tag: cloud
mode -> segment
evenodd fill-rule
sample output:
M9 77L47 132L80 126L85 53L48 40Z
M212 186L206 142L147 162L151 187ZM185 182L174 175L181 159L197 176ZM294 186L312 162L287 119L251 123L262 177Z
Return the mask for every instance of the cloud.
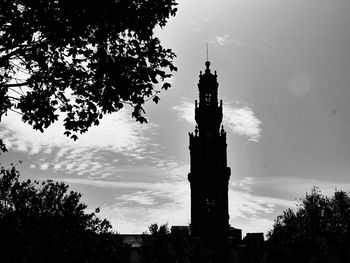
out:
M336 189L346 191L350 191L350 183L342 182L330 181L308 178L299 178L295 176L291 177L284 177L279 176L275 177L264 177L258 180L255 180L256 185L263 189L267 189L271 192L273 192L277 195L282 195L289 198L297 200L304 197L306 192L310 192L313 187L315 186L319 188L323 194L328 195L328 196L333 195ZM283 185L283 190L281 190L281 185Z
M115 199L120 203L123 203L123 205L130 206L136 204L140 206L150 206L158 204L158 200L157 196L158 192L151 191L147 190L149 191L139 191L129 194L125 194Z
M275 198L268 196L260 196L253 194L253 188L258 182L254 178L250 177L246 177L241 179L237 179L233 182L231 182L229 195L230 197L230 210L233 217L237 218L242 217L247 218L259 216L261 214L270 214L274 212L274 207L294 207L296 201L279 198Z
M127 110L123 110L113 115L106 115L99 126L92 127L86 134L80 135L79 140L75 141L71 140L63 135L64 129L61 121L54 124L42 133L35 131L28 125L23 123L18 115L11 112L2 121L0 127L0 138L4 138L4 141L9 149L19 152L23 152L35 157L38 162L36 166L43 170L47 170L49 166L53 168L53 170L68 173L75 173L79 175L88 174L95 176L104 176L108 174L108 170L112 167L112 164L104 162L108 154L120 158L136 160L141 160L146 159L150 156L149 152L157 153L159 145L151 139L154 136L157 125L153 124L140 124L133 120ZM149 162L151 163L158 161L154 159Z
M229 130L235 134L247 137L249 141L254 142L258 142L261 135L261 126L262 122L255 116L253 109L249 106L244 106L236 107L231 105L227 103L224 103L223 110L223 123ZM178 114L179 119L182 119L195 126L194 103L190 102L186 99L182 99L180 106L175 106L171 109L175 110Z
M228 105L224 107L224 120L226 124L226 127L228 127L236 134L246 136L248 140L254 142L258 142L261 134L261 130L260 126L262 122L256 117L254 113L252 107L246 106L239 108L234 108Z
M172 109L178 113L178 118L184 120L192 125L195 125L195 108L194 103L186 99L182 99L179 106L173 106Z
M272 177L256 178L246 177L241 179L237 179L230 184L229 196L230 214L230 223L235 227L242 228L245 233L250 232L266 232L272 228L274 221L286 208L297 209L297 205L304 196L306 192L310 192L313 186L318 186L322 193L329 196L333 195L336 189L340 189L344 191L349 191L350 184L346 183L338 183L327 181L293 177L294 178L280 177ZM255 192L266 193L259 195ZM283 189L280 188L283 184Z
M48 163L44 163L40 165L40 169L43 170L47 170L49 166L49 164Z
M254 183L254 178L250 177L245 177L245 178L239 181L237 181L237 180L231 183L231 185L238 188L239 189L247 191L251 191L251 185L255 184Z
M114 203L107 205L101 206L101 216L110 219L117 231L121 230L125 233L140 233L146 230L149 225L153 223L164 223L168 222L171 225L188 225L190 218L190 188L187 180L167 181L153 183L137 182L121 182L98 180L65 178L62 180L70 184L74 183L86 185L93 187L116 189ZM229 199L230 225L241 228L246 232L266 232L272 227L274 218L284 209L288 207L295 207L295 201L263 196L254 195L252 190L256 182L252 177L246 177L231 184L229 191ZM180 166L168 171L173 174L183 173L184 167Z
M159 188L156 184L143 182L120 182L116 181L100 180L96 179L80 178L50 178L50 179L58 181L62 181L67 183L70 184L78 184L90 186L95 187L105 188L120 189L140 189L155 190Z
M267 196L261 196L245 191L235 189L231 188L229 193L230 213L233 221L237 218L250 218L254 217L258 218L262 217L263 218L268 214L273 214L277 207L284 209L289 207L294 208L297 202L293 200L288 200L280 198L275 198Z
M6 135L5 139L9 147L22 151L26 151L31 154L35 154L48 149L51 151L56 147L67 149L66 146L73 149L82 148L96 148L115 151L117 152L124 151L128 153L139 147L146 140L142 134L155 128L155 125L141 125L130 119L132 118L125 109L125 111L121 111L114 115L106 115L99 126L92 126L88 133L81 135L78 141L74 142L63 135L64 130L61 123L57 123L51 126L43 133L35 131L28 125L23 123L17 115L11 112L4 119L1 124L2 129L0 135L2 136Z
M232 36L227 33L223 34L225 35L220 35L213 37L208 40L209 43L215 46L222 46L230 44L238 46L242 46L244 45L242 40L240 39L233 39Z
M295 208L296 204L295 200L291 200L280 198L275 198L267 195L265 196L254 194L255 185L261 183L252 177L246 177L241 179L237 179L231 183L229 190L229 199L230 221L231 225L242 229L244 233L253 232L264 232L265 234L272 228L275 218L284 210L288 208Z
M122 182L76 178L56 178L53 180L63 181L69 184L75 184L88 185L91 192L91 187L116 189L115 194L115 199L114 204L102 206L100 216L107 218L111 221L116 230L121 230L125 233L141 233L146 230L149 225L153 223L164 223L168 222L171 225L188 225L190 204L190 194L188 180L178 181L166 181L153 183L137 182ZM175 169L169 173L178 175L182 170L181 166L173 168Z

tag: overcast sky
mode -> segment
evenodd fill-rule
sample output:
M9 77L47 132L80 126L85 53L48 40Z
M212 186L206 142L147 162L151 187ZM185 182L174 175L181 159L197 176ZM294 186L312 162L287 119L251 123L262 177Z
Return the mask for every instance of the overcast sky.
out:
M107 217L119 233L141 233L152 223L168 223L172 225L187 225L190 221L190 191L187 176L189 169L188 133L194 130L194 100L199 98L197 86L199 71L205 69L206 53L206 43L209 43L209 58L212 70L217 70L219 86L219 98L224 100L224 125L228 133L228 163L232 172L229 192L230 224L247 232L266 232L272 227L273 221L285 208L292 207L314 186L318 186L323 193L332 194L335 189L350 190L350 2L346 0L221 0L217 1L201 0L180 0L176 17L171 19L165 28L156 32L165 47L173 49L177 55L175 63L178 69L172 80L173 88L161 94L161 101L157 106L151 102L146 106L149 123L145 125L137 124L126 110L105 118L99 127L94 127L76 143L66 138L60 125L53 126L43 134L33 131L31 127L21 122L18 115L10 113L0 125L0 138L4 138L10 151L0 156L3 163L23 161L18 167L23 178L40 179L53 179L65 181L75 190L83 193L83 199L91 210L101 207L101 217Z

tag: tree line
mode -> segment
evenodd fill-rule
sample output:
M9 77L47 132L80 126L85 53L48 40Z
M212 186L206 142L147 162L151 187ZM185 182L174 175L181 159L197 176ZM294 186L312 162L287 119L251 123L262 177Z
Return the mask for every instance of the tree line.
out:
M81 194L70 190L64 182L20 180L20 174L14 165L7 169L3 167L0 170L0 235L1 239L0 254L0 262L129 262L130 248L123 241L121 236L113 230L110 221L98 217L99 208L90 214L86 212L87 205L81 202ZM267 233L266 249L263 263L291 262L312 263L310 262L329 263L337 262L342 263L350 262L350 194L337 189L331 197L322 194L316 187L301 200L296 210L288 209L276 218L273 228ZM143 236L141 251L142 262L205 262L206 247L199 245L180 232L176 233L171 233L167 224L159 225L154 223Z

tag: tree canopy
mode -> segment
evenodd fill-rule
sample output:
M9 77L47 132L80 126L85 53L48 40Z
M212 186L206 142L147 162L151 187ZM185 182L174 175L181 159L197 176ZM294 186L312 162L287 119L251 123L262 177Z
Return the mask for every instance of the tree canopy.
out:
M333 262L350 262L350 194L343 191L335 191L333 197L328 197L322 194L317 188L313 188L311 192L307 194L298 207L296 212L290 209L287 210L275 220L273 228L268 234L268 247L265 262L284 262L288 263L297 262Z
M168 224L151 224L143 236L141 252L142 262L146 263L153 262L166 262L170 263L172 262L185 263L190 262L191 250L191 246L190 241L188 236L185 236L181 233L171 233Z
M145 121L143 105L146 101L152 99L156 104L159 100L158 94L161 89L167 89L171 86L167 80L176 68L173 64L174 54L171 49L164 48L157 37L152 34L157 26L164 27L168 19L176 14L176 0L107 0L97 1L75 0L1 0L0 5L0 118L10 110L16 111L22 114L22 120L32 125L34 129L42 131L58 119L60 112L64 115L65 134L73 139L77 138L77 133L84 133L93 125L98 125L101 118L106 114L116 112L127 104L133 107L132 117L141 123Z
M19 173L14 166L10 169L0 168L0 234L1 238L0 257L0 262L124 262L125 250L118 235L110 230L111 226L109 222L101 219L94 213L85 213L86 205L80 202L81 194L68 190L68 186L63 183L50 181L41 182L28 180L24 181L19 181Z

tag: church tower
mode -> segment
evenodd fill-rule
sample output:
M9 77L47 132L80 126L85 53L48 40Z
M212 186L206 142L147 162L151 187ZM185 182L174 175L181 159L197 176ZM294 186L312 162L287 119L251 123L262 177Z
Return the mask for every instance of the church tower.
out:
M194 133L189 133L190 165L191 169L188 178L191 189L191 223L190 227L192 236L202 241L212 250L213 254L212 262L227 262L229 251L229 241L228 237L229 227L228 190L228 185L231 172L229 167L227 167L226 132L221 124L223 115L222 101L218 102L218 85L216 71L213 75L210 70L210 63L208 60L205 64L206 68L205 73L200 72L198 87L199 91L199 103L195 100L195 119L197 124Z

